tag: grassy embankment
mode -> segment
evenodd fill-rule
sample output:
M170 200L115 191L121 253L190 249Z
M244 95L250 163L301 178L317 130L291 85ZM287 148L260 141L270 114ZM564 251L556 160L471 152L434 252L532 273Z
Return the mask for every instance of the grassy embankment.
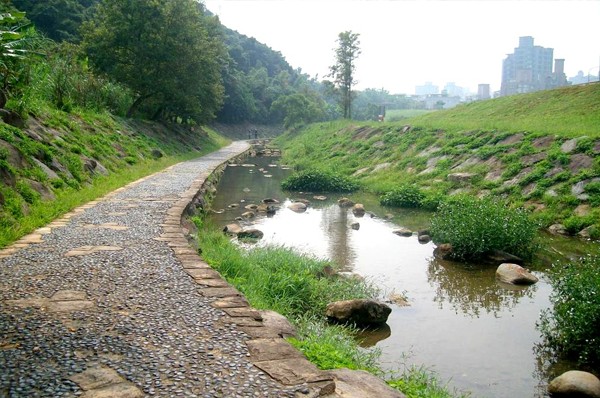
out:
M97 113L86 111L75 111L67 113L46 107L28 120L28 127L21 129L0 122L0 233L0 248L80 205L103 195L130 182L163 169L175 163L213 151L226 144L227 140L209 130L197 128L192 132L189 126L167 125L117 118L105 113Z
M355 177L364 189L382 195L402 185L416 185L429 197L438 198L459 193L505 199L514 206L523 206L533 211L534 217L544 228L556 223L563 223L569 233L575 234L588 227L587 232L596 238L600 235L600 84L590 84L471 103L448 110L432 112L399 122L365 122L339 121L310 125L299 131L286 133L275 141L283 150L283 161L300 170L319 167Z

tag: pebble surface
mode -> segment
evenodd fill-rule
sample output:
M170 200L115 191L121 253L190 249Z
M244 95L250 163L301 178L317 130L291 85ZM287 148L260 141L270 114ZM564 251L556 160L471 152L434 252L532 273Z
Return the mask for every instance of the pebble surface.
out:
M181 163L114 192L74 214L63 225L59 223L43 236L41 243L32 243L0 258L0 397L65 397L94 396L72 380L73 376L94 368L109 368L142 396L167 397L294 397L299 386L282 386L248 361L247 336L234 323L223 322L224 312L210 305L214 298L200 296L197 284L184 271L167 241L158 238L163 232L166 213L200 175L211 171L220 164L248 149L245 142L236 142L225 148L196 160ZM64 295L73 290L80 301L53 302L56 293ZM66 309L51 310L64 302L72 305Z

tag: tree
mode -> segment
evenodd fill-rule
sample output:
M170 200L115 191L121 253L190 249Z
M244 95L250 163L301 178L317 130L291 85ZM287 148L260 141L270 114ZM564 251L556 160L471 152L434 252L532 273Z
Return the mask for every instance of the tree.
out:
M157 118L172 119L176 117L204 122L212 118L223 102L223 86L221 80L221 62L226 52L217 34L218 20L204 15L200 5L195 0L105 0L99 4L92 19L83 25L83 45L93 66L131 88L137 96L126 114L131 116L141 109Z
M339 33L337 41L338 46L335 50L335 64L330 67L330 73L328 76L333 78L333 83L338 91L339 89L340 101L343 111L344 118L351 119L352 91L352 87L357 83L354 79L355 61L361 53L359 38L359 34L348 31Z
M313 93L296 93L279 97L272 105L272 111L281 111L284 115L284 128L299 127L305 124L319 120L324 117L324 105L322 99Z

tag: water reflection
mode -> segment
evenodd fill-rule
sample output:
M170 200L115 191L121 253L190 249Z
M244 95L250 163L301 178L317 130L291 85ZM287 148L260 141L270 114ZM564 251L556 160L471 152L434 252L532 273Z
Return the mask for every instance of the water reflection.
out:
M349 233L351 230L349 226L348 215L348 210L335 205L330 205L321 209L321 222L320 226L324 233L324 238L328 240L327 257L344 269L348 269L348 265L353 263L355 256L354 252L349 243Z
M533 298L537 289L537 285L521 286L502 284L495 279L495 267L467 264L447 261L434 258L428 263L427 274L429 283L435 290L433 301L438 304L438 308L443 309L444 305L448 305L457 313L475 317L479 317L483 311L490 313L497 317L499 312L515 308L523 297Z

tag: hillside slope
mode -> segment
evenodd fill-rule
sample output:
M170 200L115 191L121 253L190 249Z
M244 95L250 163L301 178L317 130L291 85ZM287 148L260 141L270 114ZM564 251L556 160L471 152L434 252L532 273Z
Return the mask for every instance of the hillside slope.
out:
M299 132L288 133L277 140L284 152L284 161L300 169L318 166L356 177L368 191L383 194L403 184L418 184L431 198L462 193L481 196L490 195L506 199L514 205L524 205L533 211L544 227L557 222L563 222L571 234L591 226L585 233L596 235L600 226L600 121L600 85L596 84L485 101L409 119L407 123L374 123L336 122L312 125ZM560 110L560 123L548 116ZM557 100L572 107L558 106Z
M163 124L121 119L106 115L82 113L66 113L58 111L48 111L35 118L29 118L26 128L20 129L0 122L0 248L78 205L143 176L164 168L178 161L210 152L224 145L228 141L215 133L196 127Z

